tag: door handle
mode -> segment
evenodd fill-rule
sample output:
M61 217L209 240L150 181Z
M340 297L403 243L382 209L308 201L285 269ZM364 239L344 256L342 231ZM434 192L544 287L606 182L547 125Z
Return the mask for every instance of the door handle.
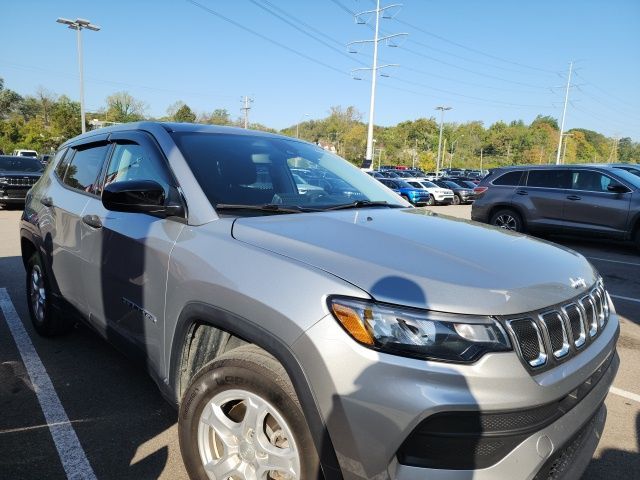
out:
M51 198L52 197L43 197L40 199L40 203L45 206L48 207L53 207L53 202Z
M566 197L566 198L573 201L581 200L581 197L576 195L570 195Z
M82 221L89 226L93 228L97 229L102 227L102 223L100 219L97 215L86 215L82 217Z
M519 195L528 195L528 192L525 190L518 190L515 192Z

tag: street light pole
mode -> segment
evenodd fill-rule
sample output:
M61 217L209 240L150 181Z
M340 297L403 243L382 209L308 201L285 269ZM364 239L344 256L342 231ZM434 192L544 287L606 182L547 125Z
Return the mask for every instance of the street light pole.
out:
M440 127L439 136L438 150L436 168L436 176L438 175L440 168L442 143L443 127L444 111L453 109L452 107L446 106L439 106L435 109L441 111Z
M78 18L74 21L64 18L58 18L56 22L66 25L71 29L76 30L77 36L77 48L79 72L80 92L81 125L82 134L86 132L85 116L84 93L83 70L83 54L82 47L81 30L85 28L94 31L99 31L100 27L91 23L90 21Z

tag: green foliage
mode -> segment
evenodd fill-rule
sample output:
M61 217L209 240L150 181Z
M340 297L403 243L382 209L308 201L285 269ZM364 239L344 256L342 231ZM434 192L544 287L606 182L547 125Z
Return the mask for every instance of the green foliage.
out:
M184 104L177 110L172 119L177 122L184 122L191 123L195 122L196 118L195 114L188 105Z
M145 119L145 112L147 108L145 103L136 99L128 93L124 91L113 93L113 95L106 98L107 108L106 115L109 121L114 122L123 123L139 121Z
M504 165L554 163L559 139L558 121L553 117L538 115L529 126L520 120L508 123L499 121L486 128L482 122L446 123L443 129L443 165L464 168L479 168L481 152L483 169ZM64 96L57 96L41 87L33 95L24 97L12 90L5 88L4 80L0 77L0 150L11 153L15 148L29 148L44 153L56 148L66 140L80 134L80 104ZM439 123L433 118L419 118L388 127L374 127L374 164L416 165L426 171L434 171L438 151ZM308 120L284 129L278 133L294 137L298 130L300 138L322 145L359 166L365 156L367 128L362 115L355 107L332 106L325 118ZM624 137L618 141L588 129L572 129L566 139L566 150L563 155L566 163L583 162L640 162L640 144ZM106 99L106 108L86 115L88 119L97 119L109 122L127 122L146 119L146 105L126 92L117 92ZM198 116L183 101L177 101L168 108L165 120L222 125L242 126L243 122L240 118L234 120L226 109L220 108ZM249 128L272 132L277 131L259 123L251 123Z

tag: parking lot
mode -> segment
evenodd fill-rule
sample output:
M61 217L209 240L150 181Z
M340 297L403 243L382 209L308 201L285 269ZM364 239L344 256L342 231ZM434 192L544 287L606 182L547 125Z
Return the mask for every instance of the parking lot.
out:
M24 271L20 254L18 227L20 211L0 210L0 380L0 479L41 479L75 478L64 471L62 458L68 456L66 464L81 464L84 456L89 462L91 475L76 478L121 479L187 479L180 455L176 427L176 412L162 399L156 386L142 368L138 367L84 326L78 326L71 334L55 339L44 339L35 334L29 321L24 290ZM608 418L603 437L584 479L631 479L640 477L640 382L637 371L640 360L640 255L630 246L608 242L592 242L562 238L550 239L578 251L587 257L600 271L621 317L621 334L618 347L622 365L607 401ZM66 416L57 419L46 418L24 364L41 360ZM79 439L80 451L57 451L51 435L55 422L64 423L68 420ZM471 206L431 207L436 213L469 218ZM14 336L20 324L29 336L21 341L34 344L35 352L19 352Z

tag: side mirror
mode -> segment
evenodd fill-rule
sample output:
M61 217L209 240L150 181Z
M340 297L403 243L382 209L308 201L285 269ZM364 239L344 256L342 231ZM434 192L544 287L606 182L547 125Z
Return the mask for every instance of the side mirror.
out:
M629 189L623 185L619 184L612 184L607 187L608 192L619 193L625 193L629 192Z
M125 212L154 214L164 216L178 216L184 213L182 206L174 205L165 205L166 201L164 190L160 184L154 181L148 180L132 180L111 183L105 186L102 195L102 201L103 205L107 210Z

